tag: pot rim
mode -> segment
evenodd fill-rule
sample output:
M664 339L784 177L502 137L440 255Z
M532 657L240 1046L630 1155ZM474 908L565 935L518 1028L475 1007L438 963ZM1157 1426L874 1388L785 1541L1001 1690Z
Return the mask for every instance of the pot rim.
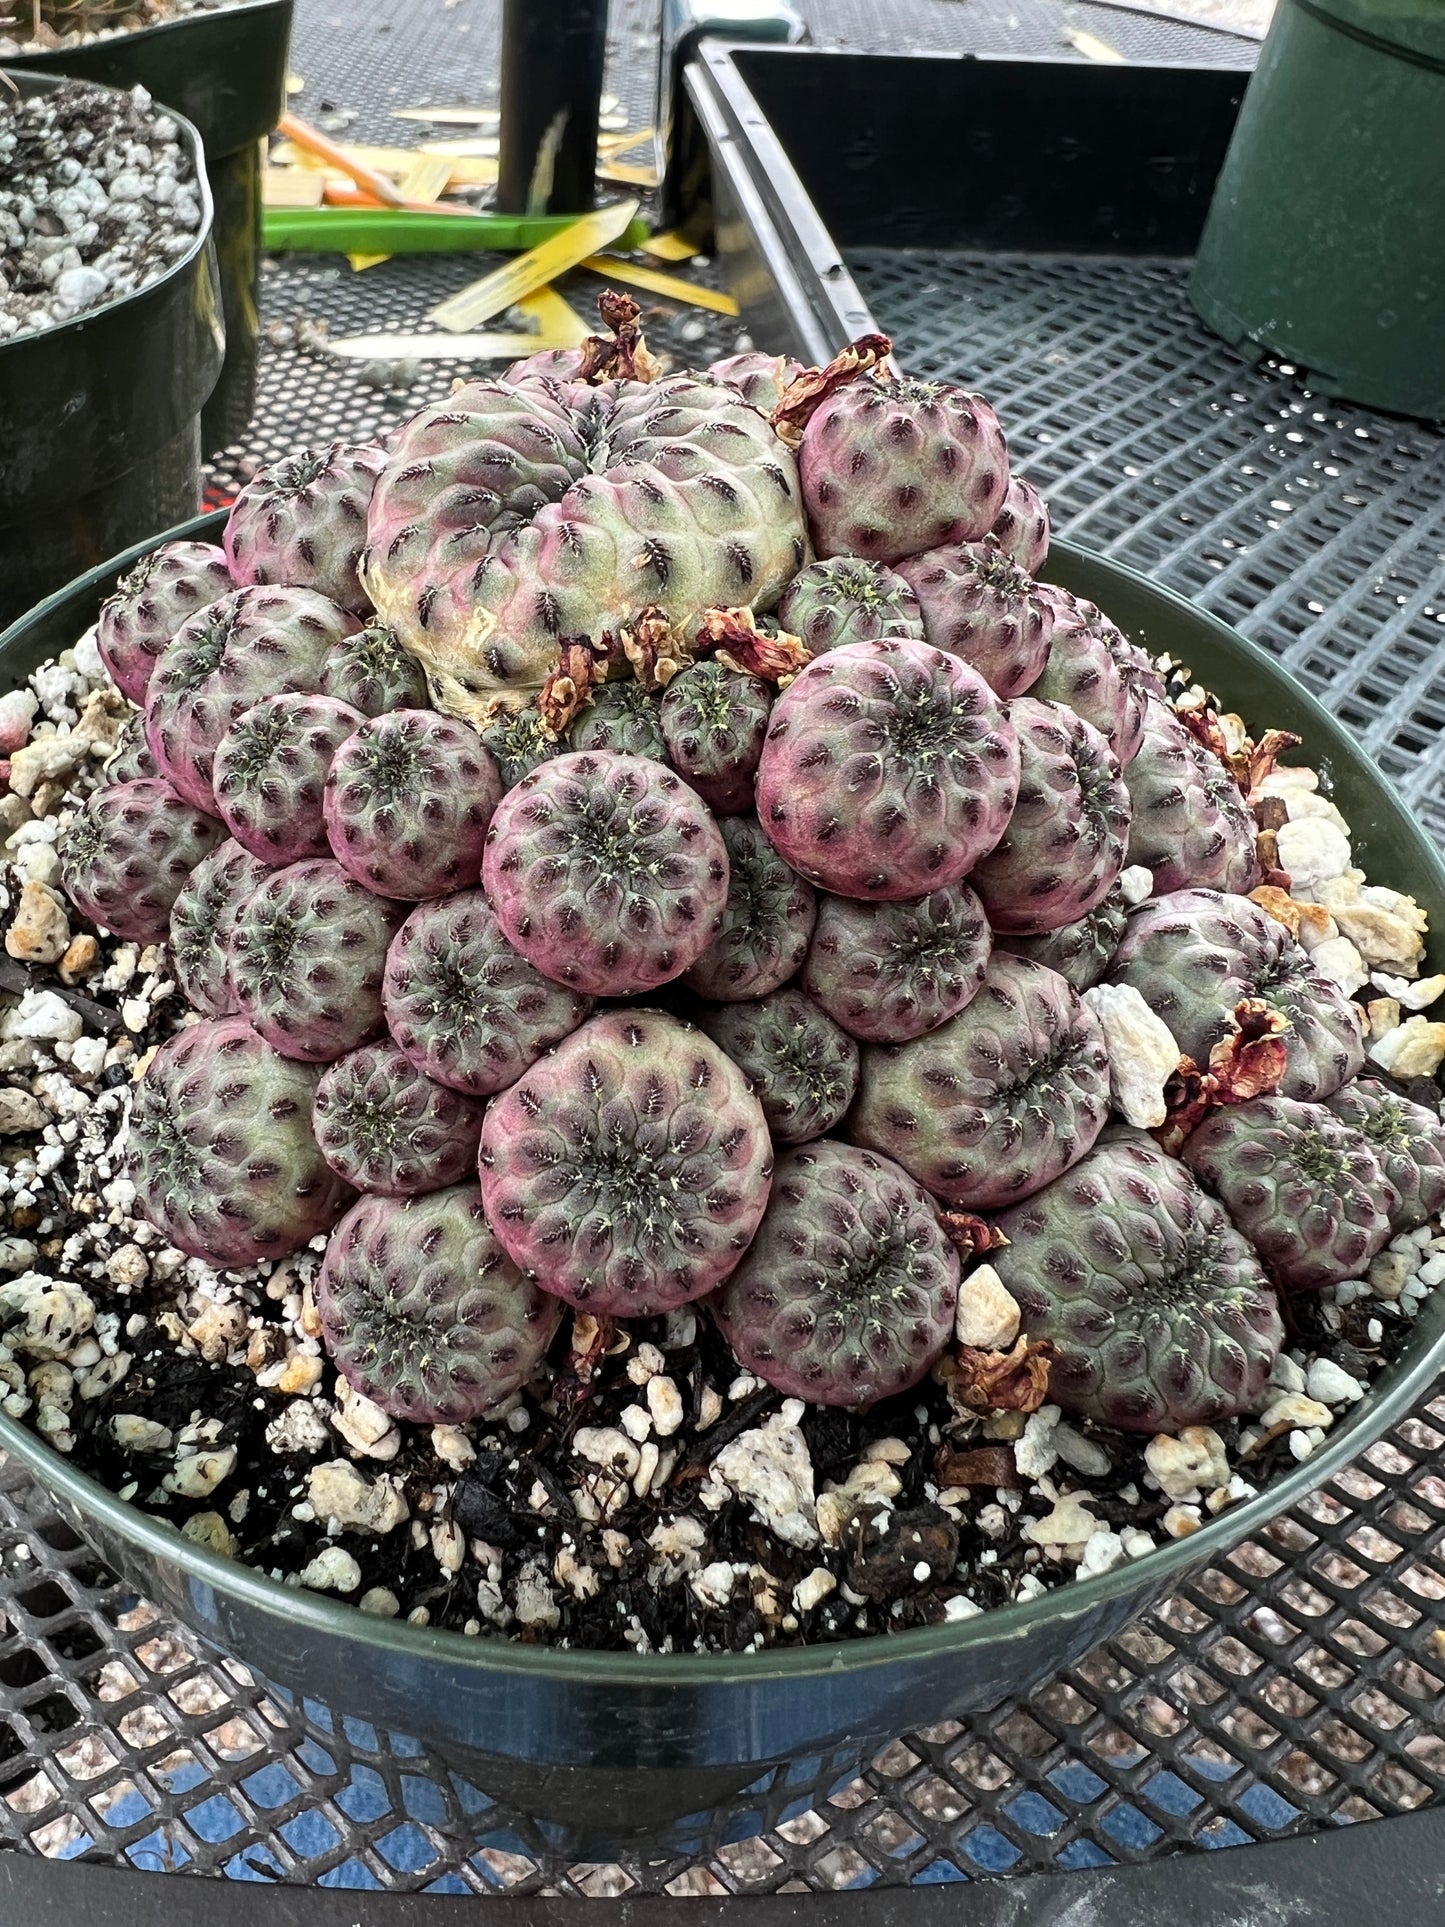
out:
M280 1615L319 1638L340 1638L462 1674L491 1673L622 1689L752 1685L844 1672L860 1672L1022 1641L1051 1620L1068 1621L1133 1594L1143 1606L1261 1530L1358 1457L1408 1411L1445 1367L1445 1292L1442 1288L1423 1302L1403 1354L1332 1428L1324 1445L1251 1498L1227 1509L1191 1534L1098 1576L1067 1581L1036 1598L979 1612L963 1620L852 1640L742 1654L600 1652L527 1645L495 1635L475 1636L362 1613L356 1605L274 1581L254 1568L193 1545L168 1523L145 1514L48 1446L26 1426L0 1412L0 1448L21 1460L50 1493L195 1584L234 1598L257 1613ZM1050 555L1105 569L1209 629L1284 692L1304 720L1306 745L1366 762L1383 801L1402 822L1413 868L1425 870L1445 898L1445 863L1381 773L1324 707L1271 655L1186 597L1111 558L1056 537ZM219 510L163 533L59 591L0 636L0 678L4 673L3 650L76 592L110 582L133 559L165 541L201 538L218 530L226 513Z
M215 211L201 136L189 118L152 96L152 106L158 117L171 117L188 143L201 209L201 219L191 245L159 275L144 286L106 302L62 324L26 333L0 342L0 355L22 351L43 352L44 345L72 338L80 330L102 324L161 295L183 270L191 268L211 243ZM27 83L44 83L28 90L40 95L70 83L97 88L116 95L128 95L130 90L110 83L0 60L0 71L18 84L22 98L27 92ZM285 4L285 0L252 0L252 4L267 6ZM97 574L112 566L106 562Z
M217 17L284 9L295 5L295 0L228 0L227 4L204 9L117 33L100 35L89 41L77 41L55 48L37 49L0 56L0 66L13 67L27 72L42 73L46 57L69 57L74 54L160 36L192 28Z

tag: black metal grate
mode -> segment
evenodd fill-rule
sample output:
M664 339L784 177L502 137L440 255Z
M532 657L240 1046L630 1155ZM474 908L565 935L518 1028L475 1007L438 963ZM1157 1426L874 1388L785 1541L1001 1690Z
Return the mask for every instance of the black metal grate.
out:
M404 1739L270 1696L241 1668L206 1660L186 1634L130 1597L59 1520L29 1478L0 1463L0 1846L236 1878L444 1892L705 1893L831 1890L1126 1863L1187 1846L1218 1847L1409 1811L1445 1793L1445 1487L1436 1464L1445 1440L1445 1401L1434 1400L1267 1533L1031 1696L965 1728L949 1723L897 1740L858 1775L825 1762L769 1778L684 1859L569 1866L526 1817L492 1801Z
M1445 429L1325 402L1305 389L1294 368L1273 360L1253 367L1207 331L1187 302L1185 269L1172 264L905 251L862 251L848 262L879 324L893 334L911 371L965 379L999 407L1016 461L1047 494L1057 526L1073 538L1168 583L1272 650L1355 734L1439 843L1445 846Z

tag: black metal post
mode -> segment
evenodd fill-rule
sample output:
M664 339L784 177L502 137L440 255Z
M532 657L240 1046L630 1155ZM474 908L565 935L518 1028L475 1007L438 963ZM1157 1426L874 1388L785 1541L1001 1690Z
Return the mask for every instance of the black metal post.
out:
M502 41L500 158L497 208L508 213L584 213L594 205L598 126L606 41L607 0L505 0Z

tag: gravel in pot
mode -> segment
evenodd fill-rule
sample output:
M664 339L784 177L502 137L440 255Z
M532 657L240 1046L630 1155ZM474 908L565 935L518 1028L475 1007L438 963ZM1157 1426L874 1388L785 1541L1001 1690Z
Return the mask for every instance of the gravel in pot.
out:
M157 525L192 513L199 497L200 407L216 381L223 353L209 196L194 128L136 88L125 92L24 71L15 75L0 107L0 138L7 155L0 199L0 596L0 619L11 620L45 594Z
M110 302L153 285L191 248L204 219L193 157L182 142L178 124L139 87L124 95L80 82L67 82L50 91L0 105L0 279L0 339L12 340L77 319Z

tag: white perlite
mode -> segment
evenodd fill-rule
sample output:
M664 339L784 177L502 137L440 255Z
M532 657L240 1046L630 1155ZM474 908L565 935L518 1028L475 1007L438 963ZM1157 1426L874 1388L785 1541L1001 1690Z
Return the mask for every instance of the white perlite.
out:
M82 1337L93 1329L96 1309L93 1301L77 1285L53 1280L40 1273L28 1272L0 1287L0 1324L8 1348L36 1359L64 1359Z
M1288 872L1295 890L1312 890L1344 875L1351 868L1352 854L1349 838L1337 825L1324 816L1292 817L1276 832L1280 865Z
M1099 1523L1086 1508L1085 1495L1066 1493L1057 1500L1052 1511L1043 1520L1028 1520L1022 1528L1024 1537L1054 1556L1061 1556L1077 1549L1079 1556L1099 1527Z
M299 1573L300 1584L309 1590L330 1591L345 1594L353 1592L359 1587L361 1579L360 1567L354 1557L341 1546L325 1546Z
M312 1468L307 1479L307 1498L318 1520L341 1528L385 1535L407 1519L409 1508L398 1483L386 1474L370 1482L353 1464L344 1460L333 1460Z
M1412 1016L1380 1037L1372 1038L1367 1048L1368 1057L1382 1069L1402 1081L1417 1077L1432 1077L1445 1059L1445 1023L1432 1022L1420 1015Z
M1046 1474L1056 1462L1058 1456L1054 1436L1062 1418L1061 1408L1052 1404L1046 1404L1027 1417L1022 1435L1014 1444L1014 1457L1017 1470L1023 1479L1034 1480Z
M956 1310L955 1335L960 1345L983 1350L1007 1350L1018 1335L1021 1315L1017 1302L1007 1290L993 1265L984 1262L967 1274L960 1283Z
M84 1027L81 1015L54 991L38 991L31 988L24 992L19 1003L0 1020L0 1038L73 1042L80 1038Z
M401 1448L401 1434L393 1419L376 1403L357 1391L344 1379L339 1379L337 1390L337 1410L331 1422L343 1438L358 1453L383 1461L394 1459Z
M1365 1396L1365 1386L1331 1359L1320 1357L1311 1362L1306 1375L1305 1389L1308 1396L1327 1406L1356 1403Z
M1137 989L1127 985L1097 985L1082 995L1103 1029L1109 1062L1111 1093L1115 1107L1137 1128L1153 1128L1163 1124L1168 1116L1163 1092L1170 1077L1177 1071L1181 1056L1179 1045L1162 1019L1151 1009Z
M1200 1490L1209 1491L1228 1482L1230 1471L1224 1440L1210 1427L1196 1426L1183 1428L1177 1437L1161 1434L1153 1438L1145 1451L1146 1465L1164 1494L1173 1499L1193 1498Z
M725 1607L731 1596L737 1575L732 1564L724 1561L717 1561L690 1575L689 1584L701 1603L717 1609Z
M1346 995L1352 995L1368 981L1369 972L1358 949L1348 937L1341 935L1318 944L1312 953L1312 961L1317 970L1337 984Z
M1371 979L1372 984L1411 1012L1423 1012L1445 997L1445 974L1437 974L1413 981L1376 970Z
M799 1426L805 1407L802 1400L790 1399L761 1426L742 1433L719 1452L710 1467L711 1476L747 1502L758 1520L786 1543L808 1550L818 1543L813 1470L808 1448Z
M812 1569L794 1587L792 1597L794 1608L800 1613L810 1611L836 1590L838 1581L828 1568L820 1566Z

